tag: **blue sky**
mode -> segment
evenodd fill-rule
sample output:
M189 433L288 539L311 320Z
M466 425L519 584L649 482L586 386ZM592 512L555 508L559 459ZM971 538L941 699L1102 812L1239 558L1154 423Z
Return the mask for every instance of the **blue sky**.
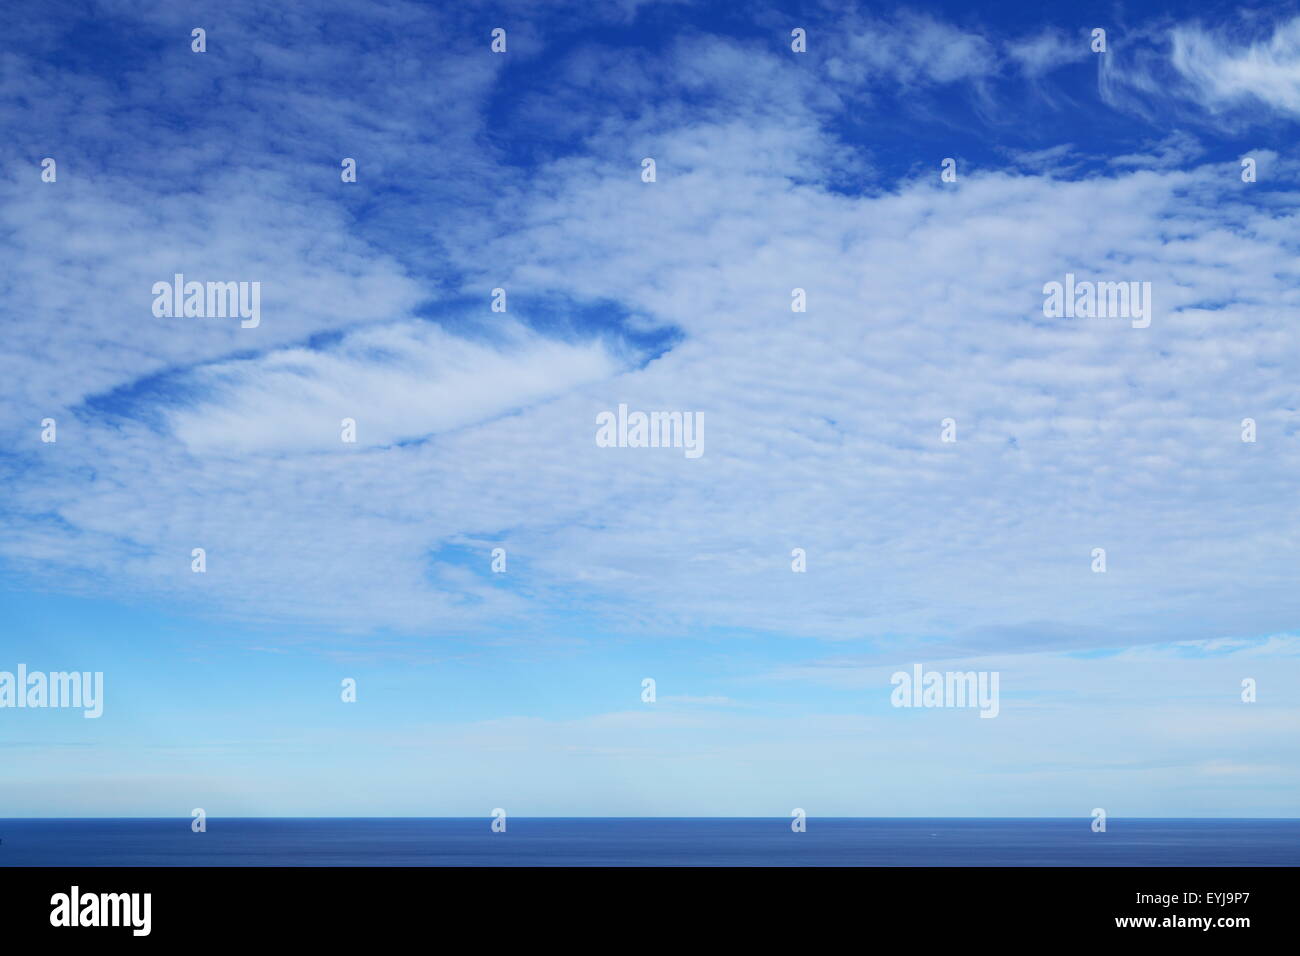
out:
M774 815L1075 816L1295 816L1300 778L1297 378L1300 14L1295 5L919 4L891 10L830 4L620 2L571 4L57 4L11 14L0 47L0 323L0 669L104 671L105 713L0 709L0 816L256 815ZM1000 715L890 707L890 674L912 666L1000 673ZM1044 317L1042 287L1066 275L1153 283L1153 323ZM706 453L595 446L595 415L618 406L703 412ZM154 316L150 288L179 272L194 280L261 282L261 322ZM358 680L358 702L339 701L340 680ZM357 443L339 441L342 418L357 420ZM192 548L207 550L207 573L191 573ZM1242 679L1258 680L1258 702L1241 702ZM807 550L808 572L791 572L791 549ZM1093 27L1107 30L1106 53L1088 49ZM342 158L357 159L357 182L340 181ZM808 311L791 313L791 289L806 289ZM490 310L492 289L508 290L508 312ZM192 28L207 30L207 52L190 51ZM489 50L494 27L508 31L504 55ZM1257 442L1241 442L1242 418L1257 420ZM57 420L58 442L41 442L43 418ZM794 27L807 30L807 53L791 52ZM1258 181L1242 182L1241 158L1256 160Z

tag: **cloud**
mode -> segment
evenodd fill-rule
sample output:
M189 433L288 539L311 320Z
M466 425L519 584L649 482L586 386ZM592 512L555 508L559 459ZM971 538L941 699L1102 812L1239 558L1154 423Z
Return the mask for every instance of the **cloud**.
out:
M1046 29L1030 37L1011 41L1006 44L1006 53L1011 60L1017 63L1026 76L1036 78L1071 63L1084 60L1092 55L1087 37L1083 34L1072 37L1062 31L1054 29Z
M599 342L572 344L548 340L506 320L494 330L490 343L461 339L429 323L404 323L362 329L322 349L295 348L279 350L248 359L213 363L194 370L185 380L186 386L210 396L207 400L167 413L172 432L194 454L262 452L283 455L319 453L340 440L340 420L351 417L357 424L356 442L359 447L384 446L469 426L615 374L619 366Z
M1110 157L1107 161L1114 166L1137 168L1168 168L1183 167L1199 158L1204 152L1203 146L1191 135L1176 130L1162 141L1150 145L1148 151L1142 153L1128 154Z
M1269 38L1249 43L1236 42L1224 31L1210 31L1199 25L1178 26L1171 31L1173 66L1186 80L1200 104L1212 111L1238 106L1264 104L1287 114L1300 115L1300 17L1276 24Z
M1132 27L1099 60L1099 93L1109 106L1167 128L1179 123L1232 132L1297 116L1300 111L1300 17L1271 21L1240 11L1236 19L1210 28L1200 22Z
M1284 631L1300 606L1285 574L1290 536L1292 329L1282 318L1296 305L1293 196L1245 189L1233 163L1190 164L1190 138L1158 144L1155 159L1066 180L1053 145L1026 153L1028 174L975 170L947 189L932 175L842 188L854 161L835 121L836 93L803 97L819 83L781 49L698 35L668 43L665 56L587 61L584 47L554 65L569 100L524 99L541 127L590 94L598 104L577 149L540 145L530 165L485 160L472 135L449 131L448 175L463 193L451 197L397 148L404 123L388 115L375 150L388 188L347 193L328 154L308 195L259 151L180 192L129 179L119 170L71 172L54 193L15 175L4 182L6 226L18 237L4 274L38 318L20 325L5 362L8 489L0 551L13 568L63 587L181 599L213 613L330 623L344 629L493 633L527 619L546 629L575 606L617 630L735 628L908 646L939 639L962 653L1043 647L1097 647ZM263 323L256 331L207 320L157 320L147 313L149 284L180 269L193 276L264 281ZM876 50L878 71L904 86L991 74L991 52L934 20L903 19L922 45ZM1113 320L1046 320L1041 288L1065 275L1152 282L1157 310L1149 330ZM618 406L703 412L708 436L704 459L594 444L595 415ZM493 92L491 72L453 90L483 109ZM492 324L484 290L508 287L511 319ZM340 149L358 153L354 112L341 108ZM61 420L58 445L41 446L36 423L49 414ZM487 553L500 544L512 555L508 576L490 575ZM281 90L259 106L292 108L300 123L306 103ZM340 418L358 419L359 445L342 453ZM209 575L190 574L189 552L208 548ZM408 204L423 226L400 214L388 231L374 221ZM932 61L917 53L951 41L954 59ZM658 182L640 181L642 156L658 158ZM1090 572L1092 548L1108 549L1108 574ZM792 548L808 550L808 574L790 572ZM1257 445L1239 440L1246 416L1260 423ZM956 419L959 442L940 442L940 421ZM791 289L807 291L808 312L790 312ZM177 140L180 167L200 164ZM363 84L356 117L376 88Z
M985 30L920 14L810 22L808 55L790 52L785 15L763 9L738 37L687 9L629 2L511 12L509 60L488 55L481 8L337 4L317 16L235 4L213 12L207 60L188 53L185 11L125 12L119 48L71 56L65 27L16 21L0 63L0 104L13 147L0 175L1 285L12 310L0 359L0 555L8 588L140 609L142 658L184 643L184 661L117 671L150 736L96 741L76 782L34 745L0 799L50 813L49 793L105 793L109 810L164 813L198 789L249 813L475 813L504 803L514 813L975 813L1282 813L1294 805L1296 721L1296 434L1299 170L1268 127L1251 136L1261 181L1242 183L1235 127L1288 112L1289 25L1268 40L1159 22L1113 31L1095 95L1079 69L1087 42L1031 25ZM890 709L889 673L914 661L1003 674L1000 717ZM152 316L151 286L173 276L262 282L262 324ZM1152 323L1045 317L1042 286L1065 277L1152 283ZM618 407L702 413L706 452L596 446L596 415ZM371 668L356 726L331 727L314 708L340 667ZM238 670L239 709L204 681L250 647ZM89 637L119 661L136 643L93 620ZM643 674L659 677L660 705L636 704ZM958 183L937 180L942 156L962 156ZM60 181L41 184L37 163L56 154ZM1259 703L1240 702L1242 678L1259 679ZM366 786L339 798L337 767ZM340 182L341 158L358 159L358 182ZM488 310L495 287L508 289L509 313ZM357 419L357 444L339 441L343 417ZM58 419L58 442L39 441L44 417ZM191 572L192 548L206 549L207 573Z
M885 80L905 88L947 84L991 75L997 71L997 55L993 44L980 34L967 31L927 15L904 11L889 20L866 17L850 17L828 33L833 56L827 59L827 73L836 81L851 86L874 86Z

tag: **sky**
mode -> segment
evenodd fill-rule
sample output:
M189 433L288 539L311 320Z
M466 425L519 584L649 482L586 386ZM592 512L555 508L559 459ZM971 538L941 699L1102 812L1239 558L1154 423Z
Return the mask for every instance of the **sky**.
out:
M985 816L1284 817L1300 811L1299 221L1300 11L1295 4L1021 3L876 5L588 0L581 3L53 3L7 12L0 61L0 670L103 672L103 711L0 708L0 816L484 816L789 816ZM891 675L925 670L997 673L1001 702L995 720L967 707L893 707ZM1044 285L1066 278L1151 283L1151 321L1045 315ZM619 408L702 415L704 452L598 445L596 417ZM156 315L152 288L179 273L194 281L260 282L260 319Z

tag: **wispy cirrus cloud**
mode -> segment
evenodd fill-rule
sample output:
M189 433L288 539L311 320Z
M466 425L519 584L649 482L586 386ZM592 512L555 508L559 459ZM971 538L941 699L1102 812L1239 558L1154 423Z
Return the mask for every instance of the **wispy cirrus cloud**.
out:
M1263 105L1294 116L1300 116L1300 21L1299 17L1275 24L1267 37L1246 43L1226 30L1211 30L1199 25L1178 26L1170 32L1172 66L1184 77L1200 104L1213 113L1235 107Z
M1028 37L1010 40L1006 44L1006 54L1028 77L1037 78L1069 64L1086 60L1095 54L1091 53L1087 31L1080 31L1074 34L1058 29L1050 28Z
M1271 19L1236 10L1233 15L1215 22L1165 22L1126 30L1112 45L1111 53L1100 60L1099 92L1108 106L1138 115L1157 125L1166 125L1170 120L1234 131L1300 116L1300 17L1292 15Z

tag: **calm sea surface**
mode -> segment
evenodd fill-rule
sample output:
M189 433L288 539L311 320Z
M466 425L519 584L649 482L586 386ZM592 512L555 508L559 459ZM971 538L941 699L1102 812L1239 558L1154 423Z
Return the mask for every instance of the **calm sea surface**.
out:
M209 819L207 833L192 833L189 819L6 819L0 820L0 866L754 866L1300 866L1300 820L1110 819L1106 833L1091 833L1090 819L920 819L808 818L806 833L791 833L789 818L509 818L507 833L492 833L488 818L327 818Z

